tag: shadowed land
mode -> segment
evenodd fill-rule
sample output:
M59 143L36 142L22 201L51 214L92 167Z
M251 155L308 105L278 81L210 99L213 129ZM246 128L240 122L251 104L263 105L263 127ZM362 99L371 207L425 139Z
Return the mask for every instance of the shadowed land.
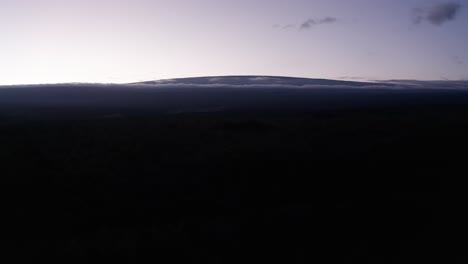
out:
M463 176L468 128L468 97L464 91L345 89L311 90L272 89L254 90L210 87L205 89L181 88L176 91L164 89L150 96L133 97L148 101L132 104L132 96L96 97L92 88L89 97L81 91L71 99L81 103L68 105L24 103L2 105L0 112L0 131L3 191L7 205L3 208L7 229L2 239L14 247L19 259L57 258L63 261L79 263L99 259L128 263L145 257L155 261L184 261L190 263L237 263L245 261L264 262L279 260L290 263L312 262L325 258L334 263L406 263L455 260L462 258L464 246L458 242L467 234L462 209L466 201ZM91 105L83 106L80 96L113 103L101 105L90 99Z

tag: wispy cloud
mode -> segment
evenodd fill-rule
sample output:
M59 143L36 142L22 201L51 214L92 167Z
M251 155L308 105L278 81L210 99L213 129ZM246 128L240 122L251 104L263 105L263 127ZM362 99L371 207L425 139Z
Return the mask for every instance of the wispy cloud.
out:
M333 17L328 16L320 19L312 18L310 18L296 25L297 24L275 24L273 27L277 29L282 29L286 30L291 29L296 29L305 30L310 29L316 26L327 24L332 24L338 22L338 19L335 17Z
M428 8L416 8L412 10L412 22L415 24L419 24L426 21L433 25L440 26L447 22L451 21L456 19L462 7L462 5L456 2L446 2L448 3L443 3L432 6Z
M276 24L273 26L276 30L277 29L287 30L296 28L296 25L292 24L283 24L285 25L280 24Z
M314 19L310 18L305 21L301 24L300 29L310 29L315 26L325 24L330 24L335 23L339 20L337 18L333 17L324 17L326 18L318 19Z
M453 60L455 64L459 65L463 65L465 62L465 60L459 56L453 56Z

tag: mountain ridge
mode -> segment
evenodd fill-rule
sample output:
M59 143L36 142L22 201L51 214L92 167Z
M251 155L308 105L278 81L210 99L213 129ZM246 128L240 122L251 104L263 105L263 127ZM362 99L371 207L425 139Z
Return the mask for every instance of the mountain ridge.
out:
M254 75L224 75L222 76L204 76L196 77L176 78L130 83L131 84L185 84L208 85L220 84L229 85L266 85L264 84L273 85L291 85L295 86L316 85L344 85L357 86L374 85L377 83L369 82L347 81L341 80L317 78L294 77L284 76Z

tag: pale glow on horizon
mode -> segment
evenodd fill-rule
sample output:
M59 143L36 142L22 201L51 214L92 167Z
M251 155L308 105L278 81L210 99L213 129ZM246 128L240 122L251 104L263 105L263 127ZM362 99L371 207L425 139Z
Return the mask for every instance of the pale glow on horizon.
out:
M0 33L7 37L0 42L0 85L85 82L90 83L126 83L171 78L228 75L269 75L339 79L353 78L374 79L468 79L468 37L465 33L467 20L466 12L460 13L459 18L442 26L423 25L412 25L408 14L411 8L428 3L422 0L406 1L384 0L378 5L372 0L355 0L344 2L340 0L319 0L315 1L295 0L240 0L235 2L228 0L135 0L131 1L121 0L3 0L0 4ZM274 28L274 24L299 24L307 18L337 17L337 22L314 27L308 30Z

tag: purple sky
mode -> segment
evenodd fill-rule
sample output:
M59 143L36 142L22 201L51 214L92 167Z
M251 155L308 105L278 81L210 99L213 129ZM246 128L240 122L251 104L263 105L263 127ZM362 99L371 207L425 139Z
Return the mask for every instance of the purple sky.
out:
M181 77L216 75L274 75L321 78L408 79L468 79L468 0L450 1L412 0L151 0L0 0L0 32L4 34L0 46L0 84L58 83L67 82L110 82L117 83Z

